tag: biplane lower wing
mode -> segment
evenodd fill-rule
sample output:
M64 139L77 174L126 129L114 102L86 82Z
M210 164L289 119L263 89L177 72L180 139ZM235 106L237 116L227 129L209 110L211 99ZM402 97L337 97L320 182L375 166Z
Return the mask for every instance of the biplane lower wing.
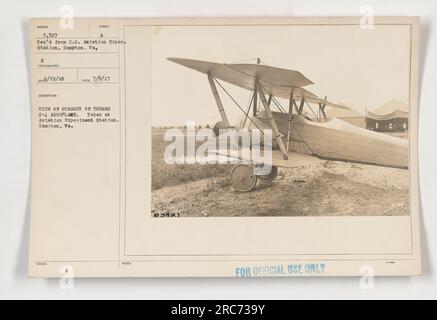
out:
M281 152L276 150L272 150L271 159L267 157L263 158L263 161L254 161L250 156L250 150L241 149L237 151L221 150L216 150L216 155L224 157L224 160L229 159L234 159L240 161L242 161L256 165L264 164L264 165L281 167L286 168L303 167L301 166L315 165L324 162L324 160L312 155L298 153L289 151L288 155L288 159L285 160Z

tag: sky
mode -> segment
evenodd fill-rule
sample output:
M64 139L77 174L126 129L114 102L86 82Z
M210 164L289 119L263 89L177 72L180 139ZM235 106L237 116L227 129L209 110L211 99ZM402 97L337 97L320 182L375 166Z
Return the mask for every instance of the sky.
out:
M154 126L183 124L189 121L194 121L198 124L213 124L221 119L205 74L200 73L169 61L166 57L174 57L203 60L224 63L239 63L245 61L252 63L258 56L264 64L299 71L315 83L304 88L322 97L327 96L329 101L346 104L357 109L367 108L372 110L393 99L409 103L410 51L410 30L408 25L376 25L373 30L363 30L357 25L301 26L165 26L153 27L151 39L152 89L152 122ZM250 95L249 91L224 83L225 87L244 108L248 105ZM240 114L236 106L222 92L221 97L231 123L235 123ZM281 101L283 106L287 106L287 101Z

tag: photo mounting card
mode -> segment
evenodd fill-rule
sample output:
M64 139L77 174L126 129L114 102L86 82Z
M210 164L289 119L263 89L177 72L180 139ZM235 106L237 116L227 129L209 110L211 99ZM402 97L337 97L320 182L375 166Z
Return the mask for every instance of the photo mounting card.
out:
M39 18L29 20L29 33L32 105L32 143L31 222L29 275L36 277L221 277L408 275L421 275L417 137L418 129L419 17L375 17L371 23L364 23L361 17L301 18L77 18L70 20Z

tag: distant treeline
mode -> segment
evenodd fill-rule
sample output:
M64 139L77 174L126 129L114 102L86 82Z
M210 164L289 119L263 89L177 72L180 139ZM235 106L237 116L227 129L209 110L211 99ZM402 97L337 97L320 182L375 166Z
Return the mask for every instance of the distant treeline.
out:
M152 126L152 129L187 129L187 125L174 125L172 126ZM205 124L207 125L197 125L193 128L198 129L207 128L207 129L211 128L209 124Z

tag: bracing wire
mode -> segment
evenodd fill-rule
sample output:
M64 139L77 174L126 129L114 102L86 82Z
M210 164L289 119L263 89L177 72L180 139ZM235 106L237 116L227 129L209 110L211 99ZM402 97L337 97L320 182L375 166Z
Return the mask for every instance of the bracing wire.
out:
M318 118L318 117L315 113L311 107L307 102L308 101L304 100L306 105L307 105L316 118L317 120Z
M246 115L245 117L241 128L244 128L246 124L247 119L250 112L250 111L254 97L254 94L251 94L250 97L249 103L247 108Z
M215 77L213 77L213 79L221 88L227 95L235 104L240 110L242 113L246 115L246 116L262 134L265 138L267 138L264 133L264 132L249 116L249 115L238 103L229 93ZM273 147L273 140L272 142L270 138L269 140L271 141Z
M279 102L273 95L272 98L272 99L274 103L282 113L286 113L285 110Z

